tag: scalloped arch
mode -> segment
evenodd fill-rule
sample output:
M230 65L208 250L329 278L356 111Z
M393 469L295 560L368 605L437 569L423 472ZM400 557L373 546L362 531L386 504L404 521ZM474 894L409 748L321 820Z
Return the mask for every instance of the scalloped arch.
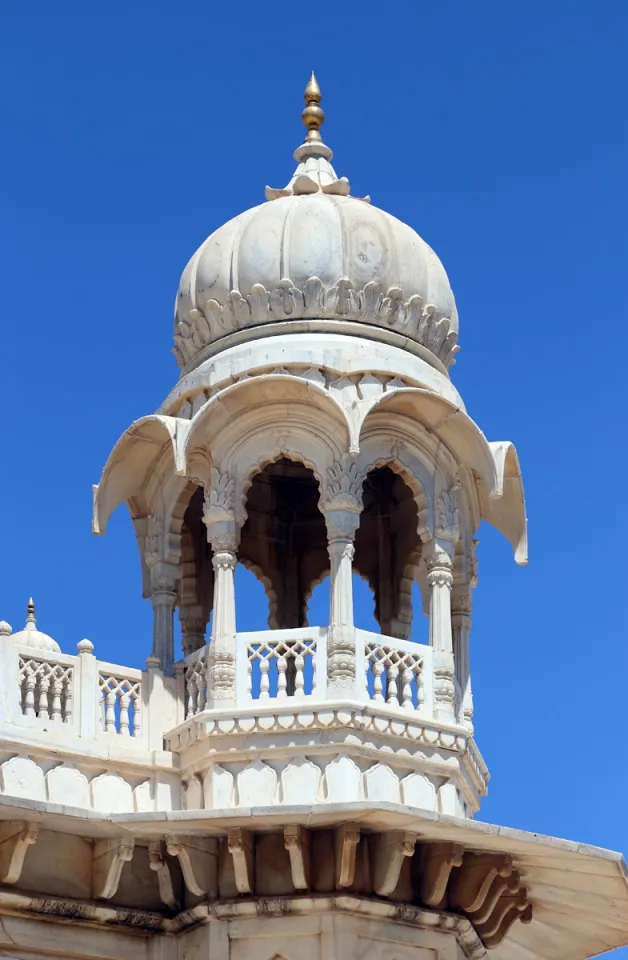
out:
M309 426L326 439L336 456L341 456L350 447L350 423L342 406L325 387L289 374L269 374L240 381L228 387L212 398L200 409L191 421L184 449L185 462L189 464L191 455L198 446L210 445L213 461L221 463L222 469L229 470L229 461L233 461L233 454L254 433L265 426L274 428L279 438Z
M506 537L514 549L516 563L527 563L527 526L522 478L516 450L512 444L505 441L489 443L475 422L455 404L425 389L401 387L377 399L365 417L360 430L360 437L368 437L369 429L378 413L389 411L397 413L408 422L414 422L439 442L465 474L473 479L482 516ZM391 418L387 423L388 436L394 440L394 422Z

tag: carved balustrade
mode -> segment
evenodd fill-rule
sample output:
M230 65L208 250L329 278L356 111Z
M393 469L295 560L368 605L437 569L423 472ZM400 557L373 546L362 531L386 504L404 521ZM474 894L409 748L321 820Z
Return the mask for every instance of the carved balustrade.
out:
M308 627L302 628L236 634L236 705L238 709L270 703L277 704L289 699L323 702L335 696L329 681L328 627ZM360 702L431 716L433 708L432 679L432 651L430 647L353 628L358 675L354 690L346 690L345 696ZM211 708L211 683L209 671L211 644L187 656L177 668L181 678L180 695L185 704L185 717L191 717Z

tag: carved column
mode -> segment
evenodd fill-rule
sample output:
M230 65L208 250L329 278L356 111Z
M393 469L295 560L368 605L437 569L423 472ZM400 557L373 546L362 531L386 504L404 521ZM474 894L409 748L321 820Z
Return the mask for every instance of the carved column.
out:
M238 543L239 529L235 516L234 481L226 474L221 474L214 468L211 472L210 488L205 493L203 520L207 528L207 537L213 551L212 562L214 573L213 623L208 665L208 699L211 706L235 706L236 690L236 622L234 572L237 562L236 552Z
M362 505L362 480L358 472L357 464L346 454L342 461L336 462L328 471L323 507L327 528L330 563L330 612L328 642L328 682L330 690L356 689L364 685L356 676L356 647L353 610L352 578L355 534L359 524Z
M472 598L472 591L477 585L476 540L470 540L466 548L457 552L452 599L452 622L455 675L457 679L461 698L461 714L458 718L473 734L473 703L470 672L470 641Z
M471 622L471 596L468 587L455 585L452 595L452 625L455 672L458 681L462 703L462 717L458 717L473 734L473 703L471 685L469 655L469 642Z
M425 557L430 595L429 640L433 651L434 681L434 707L436 719L455 723L455 697L453 643L451 609L451 593L453 585L453 563L455 544L458 534L458 518L454 488L441 493L436 502L435 517L435 535L429 546Z
M177 583L179 572L177 565L166 561L166 541L163 517L163 504L157 504L154 513L147 517L145 543L145 559L149 574L149 588L153 611L153 639L152 656L159 659L164 674L171 675L173 671L174 657L174 612L177 596Z
M178 571L175 566L158 560L150 569L151 599L153 610L153 639L152 656L159 659L164 673L169 676L173 674L174 656L174 611L176 603L176 592Z

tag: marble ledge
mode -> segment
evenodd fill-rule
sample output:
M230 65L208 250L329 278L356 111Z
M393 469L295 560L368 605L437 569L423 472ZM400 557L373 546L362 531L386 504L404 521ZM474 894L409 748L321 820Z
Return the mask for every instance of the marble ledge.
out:
M47 730L41 730L34 726L0 723L0 742L5 752L47 759L53 754L56 759L72 759L76 761L108 763L135 768L143 772L147 771L179 772L179 759L169 750L152 750L140 745L135 745L132 737L122 739L119 734L103 734L97 739L92 740L62 731L63 737L55 737L56 731L52 726Z
M246 825L247 829L256 830L278 829L287 823L304 825L313 829L331 826L346 820L357 822L366 830L374 832L397 829L415 832L419 840L452 840L491 852L509 852L515 855L534 852L537 857L588 860L594 859L610 870L616 869L628 883L628 867L621 853L591 845L521 830L381 801L368 801L291 806L249 807L221 810L159 811L116 814L108 814L46 802L0 795L0 820L21 820L43 824L48 829L94 836L119 836L128 833L138 838L154 836L158 833L180 833L213 836L225 834L229 827ZM82 830L69 829L73 823Z

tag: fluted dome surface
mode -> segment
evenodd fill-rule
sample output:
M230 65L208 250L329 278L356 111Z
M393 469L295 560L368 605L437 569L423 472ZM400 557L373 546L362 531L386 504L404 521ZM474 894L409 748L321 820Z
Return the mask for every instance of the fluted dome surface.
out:
M193 307L201 308L210 298L225 304L232 290L238 290L245 298L257 283L269 290L275 289L285 277L297 288L302 288L309 278L318 277L327 288L342 278L348 279L357 291L373 280L386 292L391 288L400 288L406 299L418 294L427 304L434 304L439 314L457 320L454 298L444 269L435 253L410 227L384 211L351 197L328 196L321 194L286 197L251 209L228 222L209 237L191 259L183 274L179 290L179 315Z
M188 371L205 357L210 344L250 326L266 329L251 331L251 338L273 334L273 323L307 319L309 330L316 327L315 321L352 321L362 326L344 331L378 339L398 335L423 347L423 352L449 367L456 349L458 321L454 297L445 270L434 252L411 227L363 199L350 197L348 180L338 178L330 162L332 153L321 141L307 141L294 153L299 165L286 189L266 189L267 202L242 213L214 232L201 246L186 266L179 285L175 314L175 344L180 364Z

